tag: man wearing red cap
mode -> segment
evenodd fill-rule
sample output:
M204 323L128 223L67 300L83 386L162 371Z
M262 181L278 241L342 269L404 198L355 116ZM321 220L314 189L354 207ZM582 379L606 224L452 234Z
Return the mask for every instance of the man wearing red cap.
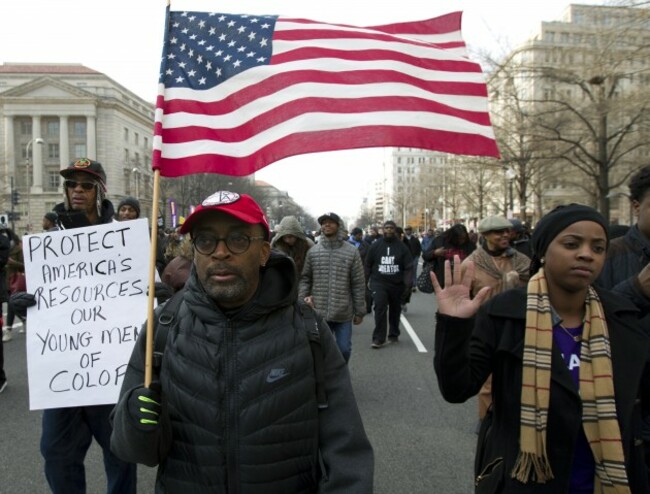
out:
M115 411L111 448L124 460L159 466L156 492L178 492L317 493L372 493L374 457L355 402L347 367L325 322L318 315L312 322L319 330L323 359L327 404L318 405L314 375L314 362L305 326L310 321L296 312L297 280L294 263L284 255L270 251L268 223L260 206L248 195L221 191L205 199L185 221L180 233L191 235L195 256L191 273L169 329L159 371L149 388L144 388L145 332L140 335L128 367ZM153 316L159 318L164 307Z

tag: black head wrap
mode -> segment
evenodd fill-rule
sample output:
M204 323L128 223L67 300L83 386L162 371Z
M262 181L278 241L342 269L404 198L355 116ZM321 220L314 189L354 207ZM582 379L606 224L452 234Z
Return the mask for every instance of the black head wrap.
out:
M579 204L574 203L567 205L562 205L558 206L541 218L535 227L531 240L531 245L533 253L530 268L531 276L537 272L541 266L541 260L544 256L549 245L557 235L571 224L581 221L592 221L601 224L609 242L607 223L604 218L598 211L591 207Z

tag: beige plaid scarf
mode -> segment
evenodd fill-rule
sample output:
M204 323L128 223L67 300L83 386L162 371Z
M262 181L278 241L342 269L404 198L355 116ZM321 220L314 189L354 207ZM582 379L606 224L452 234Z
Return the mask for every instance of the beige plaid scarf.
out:
M621 436L616 414L609 338L601 304L594 289L589 287L582 338L579 387L583 405L583 427L594 457L596 466L595 493L604 494L630 493L625 467ZM531 481L544 483L554 477L546 453L546 438L551 372L551 353L553 337L552 312L543 268L529 280L527 291L526 321L521 400L520 452L510 476L524 483Z

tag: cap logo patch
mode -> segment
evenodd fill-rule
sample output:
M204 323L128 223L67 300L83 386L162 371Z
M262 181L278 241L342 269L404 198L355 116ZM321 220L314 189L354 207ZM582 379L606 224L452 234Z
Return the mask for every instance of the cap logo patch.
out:
M240 195L238 193L226 191L218 191L213 194L207 198L202 202L202 206L205 207L221 205L230 204L235 202L240 199Z
M87 168L91 165L91 161L88 159L84 158L78 160L74 162L73 167L78 168Z

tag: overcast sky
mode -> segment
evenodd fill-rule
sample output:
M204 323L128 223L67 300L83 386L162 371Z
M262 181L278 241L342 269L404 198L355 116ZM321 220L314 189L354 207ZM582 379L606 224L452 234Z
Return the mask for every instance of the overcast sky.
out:
M83 0L0 0L0 62L55 63L80 63L105 74L148 101L155 101L163 32L166 1L162 0L113 0L106 2ZM375 25L396 22L425 19L457 10L463 11L463 34L471 52L486 50L494 53L503 52L522 41L538 28L541 21L558 19L570 2L563 0L494 1L480 0L401 0L396 2L380 0L330 0L321 2L300 0L171 0L171 10L191 10L254 14L278 14L352 25ZM335 152L289 158L271 165L257 173L257 177L289 192L292 197L316 216L328 210L338 211L342 215L354 217L371 180L380 173L382 160L389 158L390 152L382 149ZM587 4L603 4L599 1L581 1Z

